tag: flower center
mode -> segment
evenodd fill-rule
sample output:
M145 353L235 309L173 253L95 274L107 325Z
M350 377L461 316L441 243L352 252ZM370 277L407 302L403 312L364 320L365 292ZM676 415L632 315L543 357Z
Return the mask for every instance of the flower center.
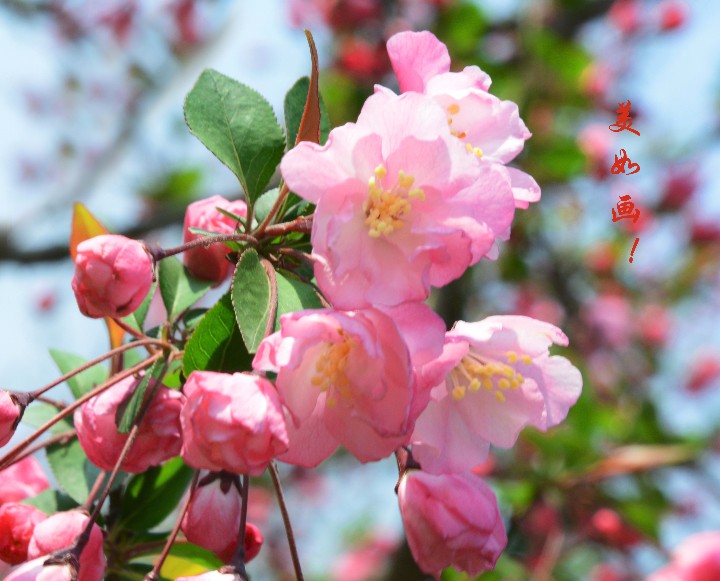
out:
M480 388L493 393L498 402L503 403L506 399L504 392L509 389L516 390L524 383L524 377L512 365L520 361L529 366L532 362L532 358L527 355L519 355L513 351L507 351L506 356L507 364L497 360L485 357L470 351L451 372L450 379L452 385L451 394L454 400L461 400L470 392L478 392Z
M346 336L341 329L340 334L342 338L340 342L328 344L315 363L315 373L310 382L322 392L327 392L326 405L333 408L337 403L336 397L338 393L343 400L351 399L350 383L346 371L349 355L352 349L352 339Z
M414 176L405 174L403 170L399 170L397 180L391 189L385 189L382 184L382 180L387 174L387 169L381 164L374 171L374 175L368 180L368 198L363 207L366 217L365 222L369 227L369 236L376 238L385 235L389 235L395 230L400 228L405 224L403 219L412 209L411 200L416 198L422 200L426 197L423 190L419 188L412 188L414 181Z
M454 117L461 111L460 104L454 103L447 107L448 116L447 121L450 128L451 134L461 140L464 140L467 136L466 132L453 129ZM483 156L482 150L478 147L473 147L470 143L466 143L465 145L468 152L471 152L479 158Z

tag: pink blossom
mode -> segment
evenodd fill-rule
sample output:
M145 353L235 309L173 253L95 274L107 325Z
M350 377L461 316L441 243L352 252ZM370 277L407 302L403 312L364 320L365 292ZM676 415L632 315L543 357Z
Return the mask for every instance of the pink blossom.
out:
M176 578L176 581L240 581L240 576L233 573L222 573L218 571L213 571L194 576L185 576Z
M224 470L238 474L260 475L272 459L288 450L288 439L282 407L274 388L270 382L260 377L247 373L228 374L202 371L193 371L183 388L188 400L182 410L183 440L182 457L190 466L217 471Z
M49 487L49 482L39 461L33 456L28 456L13 464L0 472L0 505L10 502L17 502L29 497L35 496Z
M548 348L554 343L567 346L567 338L558 328L548 323L521 316L494 316L475 323L458 322L447 335L444 353L434 364L446 372L446 380L433 389L430 404L418 419L412 439L413 455L425 470L438 473L468 470L485 460L490 444L505 448L512 447L524 425L531 425L543 431L561 422L580 394L582 379L578 370L564 357L549 355Z
M408 348L392 319L375 308L360 311L342 312L327 310L305 310L281 316L281 330L262 341L253 363L253 368L277 373L276 385L291 416L291 433L290 453L294 462L304 466L314 466L330 454L339 442L363 462L381 459L407 441L414 419L412 415L415 380ZM299 445L303 452L295 451Z
M47 556L42 556L25 563L13 570L5 577L5 581L73 581L72 573L69 565L53 565L45 566L44 563L47 559Z
M128 400L141 381L141 378L128 377L112 386L99 395L91 399L75 412L74 421L80 443L91 462L104 470L112 470L128 438L128 434L119 433L116 424L116 417L119 406ZM180 412L185 398L180 392L159 386L141 424L133 445L121 466L122 470L132 473L140 473L171 458L179 455L182 443L180 419ZM155 383L153 379L148 386L148 392L155 387Z
M0 509L0 558L4 561L11 564L19 564L26 560L28 547L35 525L48 517L47 515L35 507L14 502L4 504Z
M21 417L21 411L23 411L11 394L4 390L0 390L0 447L8 443L14 434Z
M430 96L443 108L452 135L458 139L467 150L487 163L506 164L517 156L531 134L519 116L517 105L510 101L503 101L488 92L491 82L490 77L476 66L467 66L460 72L450 72L450 59L446 46L428 31L414 32L407 31L395 34L387 42L388 53L402 92L412 91ZM530 175L513 168L509 168L516 208L527 208L530 202L540 200L540 187Z
M494 493L480 478L467 473L437 476L413 470L404 475L397 490L401 515L409 546L417 563L422 570L439 578L443 569L452 566L473 576L492 568L508 542Z
M673 551L671 563L650 576L646 581L716 581L720 576L720 531L709 531L696 534L687 538Z
M218 195L211 197L191 203L187 208L184 221L183 241L186 243L204 236L190 232L188 228L196 228L220 234L228 234L234 232L239 223L216 210L220 208L243 218L247 217L247 206L243 200L229 201ZM216 243L206 247L198 247L187 251L183 254L184 264L193 275L199 278L220 283L227 277L230 271L231 264L225 257L230 249L222 243Z
M342 555L333 565L330 577L331 581L366 581L379 578L390 556L397 547L398 543L393 539L377 536L365 540Z
M642 15L641 12L641 4L636 0L615 0L607 14L608 18L613 25L621 32L628 35L632 34L640 28Z
M316 278L321 289L337 309L354 309L369 306L390 306L426 299L431 286L442 286L455 279L484 256L495 256L494 239L507 237L514 212L514 205L509 173L504 167L488 164L479 166L450 134L444 112L433 100L414 92L398 96L381 90L367 100L356 124L350 123L333 130L325 146L303 142L286 154L281 164L282 175L293 192L317 204L313 225L312 238Z
M101 235L78 243L75 261L75 271L72 286L80 311L85 315L92 318L109 317L124 317L137 309L147 295L152 283L152 259L141 242L118 235Z
M656 8L660 13L660 29L663 31L669 31L674 30L682 26L686 21L688 17L688 6L686 2L678 0L663 0Z
M77 539L87 524L89 517L78 510L56 513L35 526L28 548L28 559L34 559L41 556L45 556L57 551L71 547ZM80 555L79 562L78 581L102 581L106 564L106 560L103 552L103 532L97 524L93 524L88 541Z

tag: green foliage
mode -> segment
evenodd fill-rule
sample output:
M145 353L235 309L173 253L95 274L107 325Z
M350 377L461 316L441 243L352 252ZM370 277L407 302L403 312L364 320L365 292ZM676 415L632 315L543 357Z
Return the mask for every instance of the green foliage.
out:
M170 553L163 566L161 572L163 578L170 579L175 579L179 576L194 575L220 568L224 564L213 553L207 550L190 543L175 543L171 549Z
M249 353L255 353L263 338L271 308L271 285L267 272L255 250L249 249L242 255L237 265L234 275L231 294L234 311L245 345Z
M55 444L48 446L46 450L48 463L60 487L75 501L80 505L87 500L89 493L101 470L88 460L77 439L73 440L66 444Z
M151 302L156 290L157 284L155 281L149 290L148 294L138 308L132 313L121 320L139 332L143 332L143 327Z
M69 496L59 491L47 489L35 496L21 500L20 502L37 508L46 514L50 515L57 512L70 510L79 505Z
M284 152L285 144L282 128L278 124L271 106L264 97L252 89L214 70L205 70L185 99L185 120L192 133L237 176L250 202L257 199L272 176Z
M158 266L159 272L158 276L161 295L168 314L168 320L172 321L201 298L212 286L212 282L204 281L193 277L176 257L169 257L161 261Z
M130 397L119 406L116 412L116 423L119 433L125 434L129 433L140 411L147 390L150 384L150 379L157 380L164 369L164 362L161 360L156 360L147 372L146 371L141 380L134 389Z
M80 397L102 383L107 379L107 371L101 362L67 380L67 384L75 398ZM85 364L87 360L79 356L50 348L49 352L53 360L62 374L65 374L78 368Z
M312 286L297 279L279 273L276 273L278 290L278 305L275 325L274 330L279 330L279 319L281 315L305 309L323 308L322 302Z
M299 79L287 93L284 100L284 108L287 139L287 145L288 149L294 147L301 121L310 84L310 80L307 76ZM321 123L320 126L320 144L324 144L327 140L331 127L330 120L322 96L320 96Z
M57 415L58 411L53 405L47 403L35 401L31 405L27 407L22 418L22 423L26 424L35 428L38 428L52 419ZM71 430L73 426L71 418L66 418L53 425L50 429L51 432L56 434Z

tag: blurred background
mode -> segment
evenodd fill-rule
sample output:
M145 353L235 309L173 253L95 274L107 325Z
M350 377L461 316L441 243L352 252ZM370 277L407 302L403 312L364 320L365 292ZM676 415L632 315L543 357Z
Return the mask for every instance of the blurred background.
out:
M430 29L449 47L455 71L473 63L492 75L492 93L515 102L533 135L515 164L534 176L542 188L542 201L516 214L512 235L495 262L484 261L431 299L450 327L458 319L473 321L494 314L524 314L556 324L570 337L570 348L557 350L583 371L584 393L562 426L545 435L527 429L514 450L499 452L477 472L487 476L499 496L510 543L496 570L478 579L627 581L642 579L667 562L669 552L691 533L720 529L720 317L720 180L720 124L720 3L682 0L237 0L0 0L0 292L5 333L0 361L0 388L33 390L58 375L47 348L58 348L90 359L108 348L104 324L79 315L70 286L73 269L67 250L73 201L82 201L111 231L166 245L179 243L184 209L190 201L215 194L237 199L241 194L233 177L184 127L182 101L203 68L212 67L260 91L273 105L280 120L285 91L311 68L303 27L313 31L320 56L322 93L334 126L354 120L375 82L396 88L383 43L396 31ZM365 466L339 454L316 471L285 470L291 510L307 579L320 581L421 580L404 542L393 488L397 474L392 460ZM266 535L266 546L248 570L256 580L293 579L280 520L261 484L254 488L254 520ZM619 104L629 100L635 133L611 131ZM641 170L631 176L610 171L621 148ZM640 216L613 222L611 212L629 194ZM469 578L446 571L445 580Z

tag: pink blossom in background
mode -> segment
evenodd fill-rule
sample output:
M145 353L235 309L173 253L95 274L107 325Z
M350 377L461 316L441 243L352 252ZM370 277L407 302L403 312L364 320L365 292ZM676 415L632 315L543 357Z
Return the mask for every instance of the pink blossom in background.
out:
M194 576L184 577L179 577L174 581L239 581L240 577L237 575L229 573L222 573L218 571L209 572Z
M670 564L653 573L646 581L717 581L720 577L720 531L708 531L689 536L677 547L673 550Z
M88 515L78 510L73 510L66 512L59 512L42 521L35 526L28 548L28 559L34 559L72 546L88 522ZM103 532L97 524L93 524L88 542L82 552L79 561L80 567L77 581L102 581L106 564L106 560L103 550Z
M260 475L272 460L288 449L288 439L282 407L273 385L265 379L248 373L229 374L205 371L194 371L190 375L183 389L187 397L181 416L183 431L182 458L194 468L218 471L223 470L237 474Z
M408 439L414 420L411 413L415 387L415 380L409 352L396 325L390 317L375 309L366 309L361 311L343 312L328 310L305 310L281 316L281 330L266 338L261 344L253 362L254 369L277 372L276 386L291 416L295 428L291 429L290 454L299 445L302 449L294 458L299 465L313 466L329 455L340 443L363 462L377 460L387 456ZM292 440L300 433L299 440Z
M609 21L622 33L629 35L637 31L641 27L642 9L641 3L637 0L615 0L607 14Z
M330 581L369 581L379 579L383 577L384 570L390 557L396 549L398 544L397 540L379 536L374 536L359 543L340 556L333 566L330 575Z
M686 388L690 393L698 393L703 391L715 383L720 379L720 354L701 353L695 357L695 359L690 366Z
M247 217L247 204L241 200L229 201L219 195L215 195L192 203L187 207L183 227L183 242L186 243L205 236L200 234L195 234L189 231L190 227L197 228L219 234L229 234L234 232L238 222L217 211L218 207L243 218ZM219 283L226 279L230 272L231 264L225 257L230 250L224 243L216 243L206 247L194 248L183 253L184 264L193 275L199 278Z
M0 390L0 447L8 443L14 434L17 425L20 420L21 409L8 391Z
M484 162L505 164L513 160L524 147L524 142L532 135L520 118L517 105L510 101L503 101L488 92L491 82L489 76L476 66L468 66L461 72L450 72L450 59L446 46L428 31L416 32L405 31L395 34L387 42L388 53L402 92L413 91L430 96L443 108L452 135L462 142L466 149ZM516 207L526 209L530 203L540 200L540 188L532 177L514 168L508 168L512 184Z
M17 502L29 497L34 496L47 489L50 485L40 462L33 456L28 456L13 464L0 472L0 505L10 502Z
M325 146L303 142L286 154L281 164L282 175L293 191L317 205L313 224L312 237L315 273L319 286L336 309L355 309L370 306L394 306L410 301L422 301L428 296L431 286L442 286L457 278L485 255L496 256L495 239L507 237L514 212L514 201L508 172L502 165L478 165L450 133L444 112L433 100L413 92L399 96L380 90L366 101L356 124L349 123L333 130Z
M687 21L689 14L689 7L687 2L679 0L663 0L654 8L659 14L659 26L662 31L670 31L682 27Z
M104 470L112 470L128 438L128 434L122 434L118 432L116 421L117 410L132 394L142 379L131 376L115 384L99 395L89 400L74 413L74 420L79 442L90 461ZM185 398L180 392L159 386L141 424L133 445L121 466L122 470L132 473L141 473L151 466L160 464L180 454L181 442L180 412ZM155 384L154 380L150 380L148 391L153 389Z
M521 429L528 424L544 431L560 423L580 395L582 379L578 370L565 357L549 355L549 348L553 343L565 346L569 342L560 329L548 323L521 316L494 316L475 323L459 321L447 335L445 350L435 364L447 371L446 379L432 391L432 400L417 421L412 443L413 456L427 472L439 473L469 470L485 460L490 444L506 448L513 446Z
M412 554L421 569L439 579L442 570L450 565L473 576L492 568L506 546L507 538L495 496L491 489L478 477L467 473L435 476L421 471L410 470L402 479L398 489L398 498L402 520Z
M621 349L627 346L631 340L634 330L633 312L627 298L623 295L610 292L604 292L585 303L583 310L583 318L594 334L606 344L617 349Z
M33 506L12 502L0 506L0 559L6 563L19 564L26 560L29 542L36 524L47 518L46 514Z
M72 287L80 310L84 315L92 318L109 317L117 318L126 316L138 308L150 290L153 278L152 259L141 242L118 235L101 235L78 243Z
M72 573L69 566L65 565L58 565L44 566L44 562L48 559L45 555L25 563L13 570L5 577L5 581L73 581Z

